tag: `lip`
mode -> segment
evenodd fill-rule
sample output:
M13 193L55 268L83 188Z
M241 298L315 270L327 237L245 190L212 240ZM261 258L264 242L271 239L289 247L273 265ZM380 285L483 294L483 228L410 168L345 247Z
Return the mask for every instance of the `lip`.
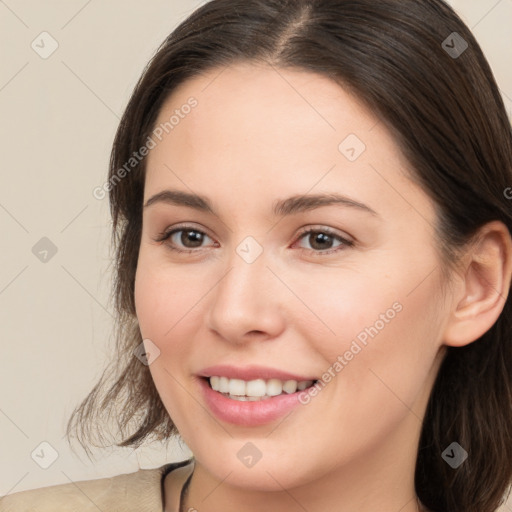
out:
M198 379L204 399L208 407L217 418L225 422L241 426L252 427L267 424L285 415L300 404L299 398L299 394L306 391L296 391L295 393L278 395L265 400L255 401L239 401L231 399L212 389L207 378L204 376Z
M221 376L233 379L239 379L247 381L259 379L269 380L273 378L285 381L289 380L304 381L310 380L314 381L320 378L316 376L301 376L277 369L273 368L256 365L252 365L243 367L237 367L230 365L214 365L203 369L197 374L201 377Z

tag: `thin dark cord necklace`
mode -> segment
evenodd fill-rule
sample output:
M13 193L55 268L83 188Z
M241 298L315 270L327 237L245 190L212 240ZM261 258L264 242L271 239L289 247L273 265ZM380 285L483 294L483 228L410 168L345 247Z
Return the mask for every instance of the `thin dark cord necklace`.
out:
M184 512L184 499L187 493L193 472L193 470L191 474L190 474L182 488L180 495L179 510L179 512Z

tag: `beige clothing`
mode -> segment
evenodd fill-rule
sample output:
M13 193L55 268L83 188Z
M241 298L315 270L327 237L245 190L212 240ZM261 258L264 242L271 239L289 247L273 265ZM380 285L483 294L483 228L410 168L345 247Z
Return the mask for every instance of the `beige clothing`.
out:
M162 512L164 506L163 479L170 471L190 464L189 468L190 472L193 468L192 459L180 462L167 464L159 468L151 469L142 469L132 473L119 475L109 478L105 478L58 485L14 493L0 498L0 512ZM172 497L176 512L179 501L179 493ZM187 471L183 476L188 476Z

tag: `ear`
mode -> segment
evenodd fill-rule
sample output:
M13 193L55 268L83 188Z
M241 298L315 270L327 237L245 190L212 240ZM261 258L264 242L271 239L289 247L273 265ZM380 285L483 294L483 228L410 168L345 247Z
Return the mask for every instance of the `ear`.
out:
M455 286L455 291L452 310L445 328L443 340L444 344L450 346L464 346L478 339L492 327L502 312L510 289L512 276L512 242L510 234L507 228L502 222L494 221L483 226L475 236L463 258L462 276Z

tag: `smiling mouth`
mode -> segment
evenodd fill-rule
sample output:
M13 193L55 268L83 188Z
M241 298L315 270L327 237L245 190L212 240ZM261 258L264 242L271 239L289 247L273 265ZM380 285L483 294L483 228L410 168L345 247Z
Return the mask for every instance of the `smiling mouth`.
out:
M201 377L208 385L212 390L230 399L240 401L256 401L267 400L278 396L291 394L303 391L315 385L319 380L296 381L294 380L283 381L278 379L257 379L249 381L245 381L241 379L230 379L226 377L218 376L213 376L209 377Z

